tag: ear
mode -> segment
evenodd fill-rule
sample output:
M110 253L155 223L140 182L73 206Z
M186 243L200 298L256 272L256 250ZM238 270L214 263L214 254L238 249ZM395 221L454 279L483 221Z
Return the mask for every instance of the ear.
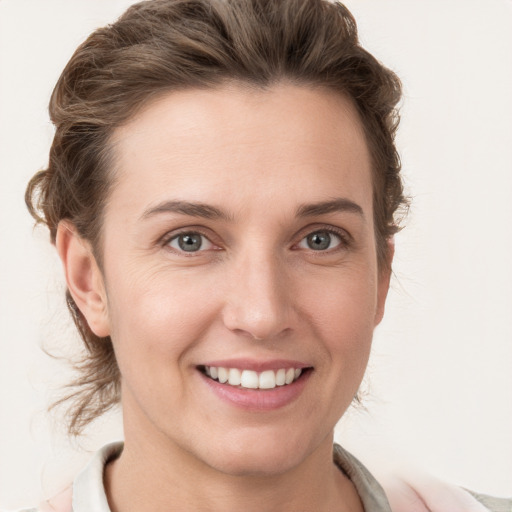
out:
M386 241L386 260L379 269L378 280L377 303L375 322L375 326L381 322L384 315L386 299L389 290L392 266L395 249L395 241L393 236Z
M107 337L110 333L110 329L105 288L103 277L92 251L91 245L78 234L74 225L68 221L61 221L58 225L55 244L64 269L67 286L71 295L90 328L98 337Z

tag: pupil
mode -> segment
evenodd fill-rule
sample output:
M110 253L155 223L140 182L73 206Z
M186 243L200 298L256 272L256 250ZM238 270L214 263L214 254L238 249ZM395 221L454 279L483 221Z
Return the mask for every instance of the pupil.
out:
M311 249L316 250L324 250L328 248L330 244L331 238L329 234L325 232L319 232L311 234L307 237L308 245Z
M191 234L187 235L183 235L179 237L178 242L181 249L185 251L190 252L196 251L200 249L202 244L201 236L196 234Z

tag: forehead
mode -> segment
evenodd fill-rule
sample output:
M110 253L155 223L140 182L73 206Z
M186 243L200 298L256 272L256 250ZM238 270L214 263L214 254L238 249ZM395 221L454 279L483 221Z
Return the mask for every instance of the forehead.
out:
M359 116L352 102L339 93L324 89L286 84L280 84L265 90L233 85L204 90L193 89L168 93L151 102L126 124L116 130L112 138L117 179L111 200L129 202L132 208L146 208L149 201L165 200L169 194L203 202L229 201L238 209L262 206L269 197L292 203L324 200L332 196L345 196L363 203L371 202L370 158ZM254 201L257 196L264 202Z

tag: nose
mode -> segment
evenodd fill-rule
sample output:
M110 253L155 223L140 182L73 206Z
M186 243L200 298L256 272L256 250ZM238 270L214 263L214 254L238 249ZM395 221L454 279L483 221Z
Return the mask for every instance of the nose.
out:
M229 277L228 289L226 294L223 312L224 325L230 330L255 340L272 340L291 330L292 326L293 307L291 301L292 292L286 270L282 268L277 258L270 255L259 256L254 254L242 259Z

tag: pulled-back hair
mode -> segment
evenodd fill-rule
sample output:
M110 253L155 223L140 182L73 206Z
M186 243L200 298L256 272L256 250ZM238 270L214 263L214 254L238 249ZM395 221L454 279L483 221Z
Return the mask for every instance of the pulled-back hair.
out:
M111 169L109 140L114 130L132 117L147 101L162 93L188 88L210 88L234 81L264 88L283 80L299 85L327 87L351 99L359 113L372 159L374 222L379 266L387 265L387 241L397 230L397 212L405 203L400 175L400 161L393 141L398 122L397 106L401 95L400 82L396 76L359 45L355 20L344 5L326 0L150 0L133 5L113 24L95 31L76 51L65 68L52 94L49 111L56 130L50 153L48 168L37 173L27 187L26 200L29 211L37 221L47 225L54 244L59 222L64 219L71 221L81 236L90 241L100 269L102 265L101 232L104 205L113 182ZM120 400L120 375L110 338L98 338L92 331L67 290L67 304L85 345L85 356L79 364L80 375L72 384L72 391L63 401L72 400L69 410L69 433L79 434L85 426Z

